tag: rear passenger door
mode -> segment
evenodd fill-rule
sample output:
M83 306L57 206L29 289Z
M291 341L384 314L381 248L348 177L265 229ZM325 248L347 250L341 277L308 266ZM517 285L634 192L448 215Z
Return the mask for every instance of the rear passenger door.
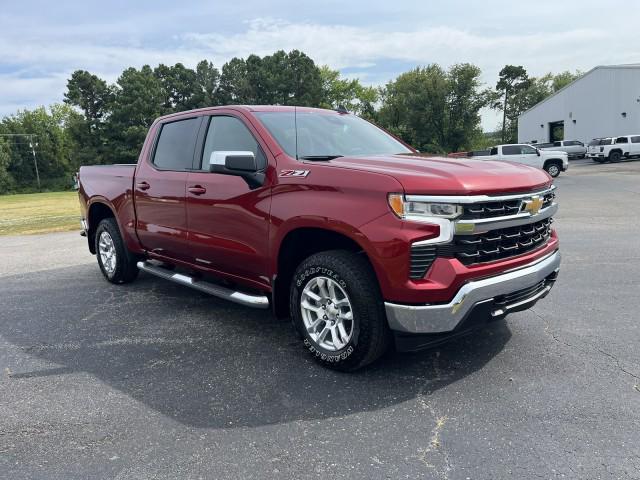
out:
M140 242L146 250L158 256L185 261L189 258L185 198L185 189L188 172L192 168L196 141L202 117L192 117L163 123L159 126L154 145L149 157L142 159L136 171L135 186L136 229Z

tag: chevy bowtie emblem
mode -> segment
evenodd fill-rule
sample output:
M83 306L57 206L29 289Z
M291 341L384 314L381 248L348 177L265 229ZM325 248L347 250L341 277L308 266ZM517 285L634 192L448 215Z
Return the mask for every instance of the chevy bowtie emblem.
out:
M532 215L537 214L540 210L543 204L543 198L539 196L533 196L529 199L524 201L522 210L528 212Z

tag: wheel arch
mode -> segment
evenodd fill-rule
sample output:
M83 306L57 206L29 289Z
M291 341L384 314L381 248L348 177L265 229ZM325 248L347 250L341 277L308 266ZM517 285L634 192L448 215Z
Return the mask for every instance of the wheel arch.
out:
M375 270L366 249L357 235L357 231L344 228L338 229L329 227L325 225L303 224L288 229L282 236L275 249L272 257L275 261L272 267L274 274L272 284L272 304L275 315L280 318L289 317L289 286L298 265L306 258L318 252L337 249L349 251L363 256L371 267L375 276Z
M96 198L90 202L87 211L87 225L88 229L87 234L87 238L89 249L92 254L96 254L95 245L95 235L97 227L102 220L106 218L114 218L121 232L122 230L120 227L118 219L114 209L106 199L100 198Z

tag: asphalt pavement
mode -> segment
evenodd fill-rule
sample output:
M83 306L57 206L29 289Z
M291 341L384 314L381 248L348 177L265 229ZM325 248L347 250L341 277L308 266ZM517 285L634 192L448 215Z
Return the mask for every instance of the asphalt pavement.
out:
M391 354L359 373L343 374L323 369L311 361L295 337L289 323L274 319L269 312L246 309L143 274L132 285L114 286L104 280L82 237L75 233L0 238L0 479L113 479L412 478L469 479L535 478L640 479L640 252L640 161L600 165L578 160L556 180L561 210L556 218L563 258L559 280L549 296L530 310L513 315L470 336L419 354Z

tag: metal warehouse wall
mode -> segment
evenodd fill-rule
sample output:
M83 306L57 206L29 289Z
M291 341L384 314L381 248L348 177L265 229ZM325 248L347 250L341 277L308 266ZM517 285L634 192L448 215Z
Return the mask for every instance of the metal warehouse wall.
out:
M518 142L549 142L549 122L564 121L564 139L569 140L579 140L586 142L594 138L630 134L640 134L640 65L597 67L576 81L522 114L518 120Z

